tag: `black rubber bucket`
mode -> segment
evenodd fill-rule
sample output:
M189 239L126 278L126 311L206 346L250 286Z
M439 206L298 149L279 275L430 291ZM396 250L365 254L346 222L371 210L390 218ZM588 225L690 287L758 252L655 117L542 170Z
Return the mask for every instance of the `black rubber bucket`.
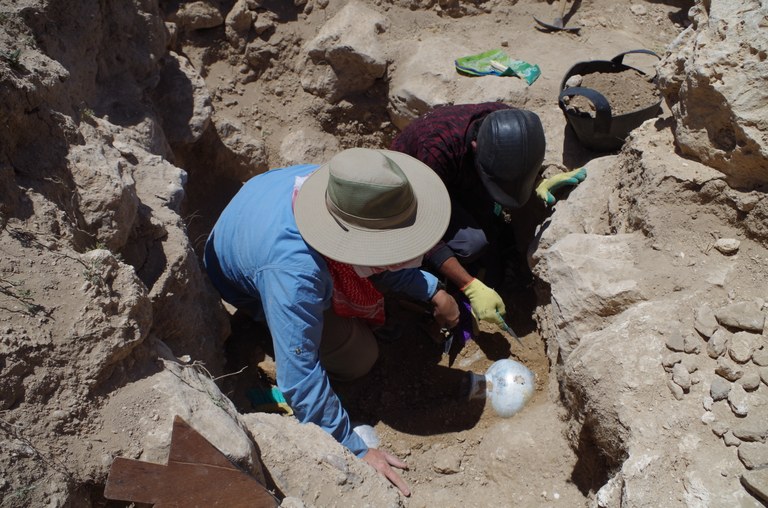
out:
M584 75L594 73L616 73L632 69L647 77L647 73L623 63L624 56L633 53L644 53L660 58L657 54L649 50L640 49L621 53L609 61L590 61L577 63L566 74L562 81L558 100L559 106L565 115L567 123L571 126L580 142L587 147L596 151L615 151L621 148L629 133L645 121L661 114L661 98L656 102L641 109L615 116L607 99L600 93L594 89L582 87L566 87L567 80L574 75ZM564 98L578 95L584 96L592 102L595 108L595 117L586 112L579 112L567 109ZM648 76L648 80L654 79Z

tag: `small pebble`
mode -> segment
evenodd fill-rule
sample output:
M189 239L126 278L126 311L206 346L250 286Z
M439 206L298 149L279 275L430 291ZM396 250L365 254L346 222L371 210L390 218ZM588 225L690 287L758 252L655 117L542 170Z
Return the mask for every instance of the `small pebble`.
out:
M690 334L689 334L684 337L684 351L689 354L698 354L701 349L701 340L698 338Z
M695 311L694 320L694 328L705 337L709 338L718 329L718 323L714 316L714 313L710 307L706 305L703 305Z
M711 426L713 433L719 437L723 437L724 434L730 430L727 424L719 421L715 421Z
M735 381L742 377L744 372L739 366L730 360L724 357L719 357L717 363L716 373L722 377L730 381Z
M740 245L740 241L736 239L722 238L717 240L714 246L718 251L725 255L732 255L738 252Z
M681 363L677 363L679 364L675 364L672 370L672 380L679 386L687 393L689 391L692 384L691 381L691 376L686 367Z
M731 388L731 383L721 377L717 377L712 380L710 387L710 394L713 400L716 401L727 399L729 393Z
M726 331L722 329L717 329L712 335L707 343L707 352L708 356L715 359L723 355L727 349L730 337L730 334Z
M728 395L728 399L729 405L733 413L737 416L743 417L748 415L750 409L748 400L749 396L741 385L737 384L734 384L731 389Z
M760 380L760 375L757 370L753 370L748 372L737 382L747 391L754 391L759 387L761 379Z
M726 445L727 446L731 447L732 446L738 446L742 443L741 442L738 438L734 436L732 432L729 429L723 436L724 441Z
M581 75L577 74L574 75L568 78L565 83L565 88L572 87L577 87L581 85L583 78Z
M668 389L669 388L676 400L682 400L684 396L684 392L682 388L677 384L670 379L667 382Z
M677 352L685 352L685 341L679 330L672 330L669 335L666 342L666 347L672 351Z
M764 346L763 347L753 352L752 357L752 362L759 366L768 366L768 347Z

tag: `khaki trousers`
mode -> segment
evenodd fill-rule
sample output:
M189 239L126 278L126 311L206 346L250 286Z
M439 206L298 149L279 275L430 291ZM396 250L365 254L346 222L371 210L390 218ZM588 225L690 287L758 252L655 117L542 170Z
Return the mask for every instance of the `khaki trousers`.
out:
M324 313L323 330L319 354L321 364L331 378L343 381L350 381L361 377L369 372L373 366L378 356L378 346L375 336L365 321L354 318L346 318L338 316L330 309Z

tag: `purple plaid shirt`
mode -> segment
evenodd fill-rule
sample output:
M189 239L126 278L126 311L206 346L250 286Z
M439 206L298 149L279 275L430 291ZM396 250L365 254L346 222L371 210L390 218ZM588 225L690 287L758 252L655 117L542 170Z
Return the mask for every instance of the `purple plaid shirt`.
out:
M487 193L474 166L474 154L470 148L470 143L476 134L475 122L482 120L493 111L512 108L505 103L488 103L442 106L436 108L411 122L392 142L390 148L410 155L431 167L444 183L450 195L454 206L459 205L472 215L481 227L493 219L493 202ZM425 257L437 262L438 267L450 254L450 249L441 241Z
M474 155L469 149L469 142L473 139L466 139L472 135L470 128L474 122L484 119L491 112L512 107L501 103L483 103L439 107L412 121L393 141L390 148L410 155L430 166L439 176L446 186L452 198L459 200L469 190L483 185L474 167Z

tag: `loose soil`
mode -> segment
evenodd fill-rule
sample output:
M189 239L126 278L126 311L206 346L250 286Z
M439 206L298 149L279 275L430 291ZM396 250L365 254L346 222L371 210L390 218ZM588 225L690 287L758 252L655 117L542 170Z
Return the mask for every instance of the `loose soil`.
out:
M583 75L580 86L598 91L606 98L610 106L613 117L645 109L659 103L661 98L657 87L650 77L634 69L626 69L619 72L611 73L591 73ZM568 107L580 112L587 112L594 116L595 108L590 100L582 96L575 96L568 102Z

